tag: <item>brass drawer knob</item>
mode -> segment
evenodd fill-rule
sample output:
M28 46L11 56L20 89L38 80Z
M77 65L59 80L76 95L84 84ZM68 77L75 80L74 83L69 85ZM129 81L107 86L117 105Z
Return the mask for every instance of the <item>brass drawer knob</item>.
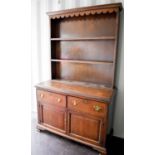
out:
M77 104L77 103L74 99L73 104L75 107Z
M60 104L61 101L60 97L59 99L58 97L57 102L59 102Z
M101 107L97 105L94 105L93 107L95 111L100 111L101 109Z
M44 94L41 93L40 96L42 99L44 96Z

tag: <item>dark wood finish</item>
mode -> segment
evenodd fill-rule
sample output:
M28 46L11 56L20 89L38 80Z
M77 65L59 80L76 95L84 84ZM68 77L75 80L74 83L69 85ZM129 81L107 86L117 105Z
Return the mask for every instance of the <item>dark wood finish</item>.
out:
M82 15L76 15L71 18L67 17L63 17L60 12L50 15L51 18L56 15L59 15L60 19L51 19L51 44L52 50L51 59L53 60L51 64L52 68L52 79L76 80L77 81L89 82L103 84L107 87L113 88L114 84L114 78L116 50L118 31L118 21L117 23L118 15L118 7L117 11L113 8L114 9L111 13L106 13L108 10L102 9L98 6L97 8L92 8L91 7L90 14ZM99 12L96 10L95 14L91 14L92 9L96 9L98 8L101 9ZM82 64L77 62L83 61ZM95 62L104 62L102 63L94 63ZM110 62L110 64L104 63L105 62ZM76 64L70 63L74 61ZM55 58L57 61L53 62ZM71 60L69 61L63 61L65 60ZM89 65L85 64L89 62ZM84 9L88 11L85 7ZM75 27L77 27L76 32Z
M48 104L64 107L66 107L66 97L63 95L58 94L54 93L52 93L45 91L41 90L37 90L37 97L38 101L42 103L43 104Z
M105 85L107 87L111 88L112 83L113 79L112 80L113 70L113 64L109 63L101 64L90 64L82 63L84 64L78 63L74 63L62 62L60 63L56 63L55 65L56 69L55 71L56 75L54 75L54 78L57 79L69 80L76 81L80 81L92 83L96 83Z
M119 17L119 12L122 7L120 3L115 4L101 5L90 7L86 7L61 11L52 12L48 13L50 21L51 61L51 80L41 83L36 86L37 90L38 114L38 128L41 130L47 130L60 135L87 145L91 146L102 154L106 155L105 143L108 123L109 107L112 102L115 90L114 88L115 74L116 56L118 35Z
M94 37L111 36L115 36L115 23L116 13L113 13L109 14L104 14L96 15L94 21L94 15L87 16L87 18L80 17L76 17L76 21L75 18L67 18L60 20L56 20L58 21L53 23L51 20L51 25L53 29L53 26L55 31L51 31L51 38L61 38L86 37ZM75 32L75 27L79 27L78 28ZM53 33L56 32L58 33ZM95 21L95 25L94 23ZM61 27L61 31L60 29Z
M69 41L53 42L53 50L58 51L52 53L52 59L62 59L81 60L98 61L110 61L112 62L114 58L114 52L115 40L105 40L83 41L76 41L72 40L71 42Z
M45 90L51 92L56 92L60 94L65 94L73 96L78 96L90 99L96 100L101 102L106 101L104 102L108 103L110 102L112 98L114 93L114 89L108 88L107 88L103 85L99 84L95 84L84 82L71 81L57 80L48 80L50 81L43 82L37 85L36 87L39 89Z
M97 152L92 149L92 148L85 145L81 146L81 144L72 141L62 137L58 135L50 134L49 132L45 131L46 135L44 133L40 132L37 132L39 131L35 129L36 127L36 114L34 113L32 113L32 131L31 135L32 139L31 148L31 154L34 155L44 155L51 154L51 150L54 155L63 154L69 155L73 155L75 151L75 147L76 149L76 154L79 155L87 155L85 154L92 155L97 155ZM108 136L106 141L107 153L109 155L124 155L124 140L117 137L111 137ZM60 145L57 145L58 144ZM68 148L70 149L67 149Z
M92 14L94 15L98 14L107 13L118 12L122 10L122 3L114 3L112 4L100 5L85 7L76 8L72 9L64 10L59 11L47 12L47 16L48 15L50 19L68 18L72 17L85 16Z
M39 124L38 123L37 128L41 130L46 130L56 134L67 138L81 143L86 145L90 146L96 150L97 150L105 154L106 155L106 149L105 148L94 144L80 139L78 138L73 137L68 135L69 134L65 134L61 132L54 130L51 128L45 126L41 124Z
M113 36L103 36L105 37L102 36L100 37L91 37L87 38L89 37L79 38L80 37L76 38L51 38L52 41L82 41L95 40L110 40L117 39Z
M90 61L76 60L71 60L57 59L51 59L52 62L67 62L78 63L82 63L95 64L99 64L110 63L114 63L111 61Z
M37 90L37 95L38 107L39 117L38 115L39 123L41 124L48 127L61 132L66 133L66 108L65 110L66 104L66 96L54 93L49 92L42 90Z
M107 105L103 103L90 100L86 99L83 99L75 97L71 97L69 96L67 101L68 105L68 109L70 109L74 111L78 111L84 113L89 114L94 116L103 117L103 118L106 117L107 113L106 115L107 109L106 110L107 106Z
M48 127L54 129L52 130L57 130L57 131L65 133L66 131L66 112L65 110L55 106L47 105L41 104L40 109L41 107L41 114L42 120L40 124L41 124Z
M100 136L102 127L102 120L96 119L98 118L93 118L86 115L83 116L83 115L79 113L74 113L72 110L69 114L69 119L68 117L69 123L68 122L69 131L69 135L76 138L90 142L94 144L99 145L100 139L99 140Z

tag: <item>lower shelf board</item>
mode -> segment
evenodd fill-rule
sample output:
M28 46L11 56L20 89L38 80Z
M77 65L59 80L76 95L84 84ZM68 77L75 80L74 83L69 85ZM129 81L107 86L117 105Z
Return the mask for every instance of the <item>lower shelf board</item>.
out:
M46 130L56 134L62 136L71 140L73 140L80 143L87 145L91 147L95 150L99 151L101 155L107 155L107 152L105 147L98 146L90 143L85 142L79 139L74 138L60 132L53 130L50 128L44 126L40 124L37 124L37 129L40 130Z

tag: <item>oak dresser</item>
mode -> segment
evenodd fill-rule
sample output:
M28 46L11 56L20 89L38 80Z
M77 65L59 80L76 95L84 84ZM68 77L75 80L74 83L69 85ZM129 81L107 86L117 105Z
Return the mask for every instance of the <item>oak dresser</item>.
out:
M105 149L106 136L111 127L112 112L111 111L114 100L115 92L115 74L118 38L119 20L119 14L122 7L121 3L117 3L113 4L101 5L52 12L48 12L50 27L51 61L51 79L36 85L36 89L38 113L38 123L37 128L40 130L47 130L51 132L76 141L92 147L97 150L103 155L106 155L106 147Z

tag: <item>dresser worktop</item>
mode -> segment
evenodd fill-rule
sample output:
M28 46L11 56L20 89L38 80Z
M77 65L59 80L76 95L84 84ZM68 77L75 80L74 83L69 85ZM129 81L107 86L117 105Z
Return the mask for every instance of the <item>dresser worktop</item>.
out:
M69 81L61 80L47 80L49 81L42 82L37 85L36 86L36 87L41 89L45 89L52 92L52 91L65 94L67 95L67 94L77 95L82 97L84 93L85 97L96 100L103 102L102 101L110 102L114 94L114 89L104 87L104 85L95 84L86 82Z

